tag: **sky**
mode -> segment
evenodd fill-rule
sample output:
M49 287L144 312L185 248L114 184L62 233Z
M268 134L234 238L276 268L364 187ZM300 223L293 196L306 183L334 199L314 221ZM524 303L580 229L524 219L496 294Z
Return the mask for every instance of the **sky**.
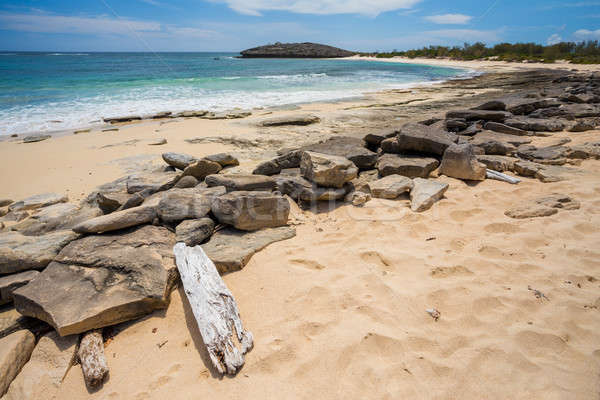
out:
M508 0L230 0L25 0L19 1L1 0L0 5L0 51L234 51L274 42L319 42L357 51L376 51L403 50L430 45L458 45L480 41L489 45L501 42L532 42L551 44L561 41L577 41L600 38L600 1Z

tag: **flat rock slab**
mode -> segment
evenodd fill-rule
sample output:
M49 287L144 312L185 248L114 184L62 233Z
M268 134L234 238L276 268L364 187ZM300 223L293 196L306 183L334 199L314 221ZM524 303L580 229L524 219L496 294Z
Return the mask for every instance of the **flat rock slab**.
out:
M80 233L100 233L123 229L152 222L157 216L156 206L151 205L144 205L135 207L90 219L73 227L73 231Z
M530 134L527 131L506 125L501 123L495 122L487 122L483 127L484 129L496 132L520 136L526 136Z
M37 278L13 292L15 308L22 314L43 320L53 326L60 335L64 336L112 325L142 316L168 306L170 292L177 276L171 249L175 242L175 234L163 227L145 226L126 233L89 236L71 243L62 250L56 258Z
M260 125L266 127L273 127L289 125L304 126L320 122L320 118L314 115L306 114L296 115L284 116L266 119L260 122Z
M328 139L324 142L302 147L301 150L343 157L351 161L361 170L365 170L372 169L377 161L377 154L365 147L365 142L362 140L357 138L341 136L336 136Z
M0 397L4 395L12 381L18 374L29 359L35 346L35 336L27 330L23 330L12 334L0 339Z
M421 212L429 209L436 202L440 200L448 189L449 184L420 178L413 179L414 186L410 193L412 211Z
M95 217L102 215L102 210L97 207L83 206L83 207L70 203L58 203L41 209L31 215L31 217L11 227L11 230L18 231L25 235L32 235L36 236L57 230L62 230L71 229L78 224Z
M390 175L378 180L373 181L368 183L370 190L372 196L376 198L394 199L406 192L409 192L413 187L413 183L411 179L404 176L396 175Z
M42 207L46 207L54 204L67 202L68 198L67 196L55 193L46 193L29 197L20 201L14 203L9 206L9 211L21 211L32 210L37 209Z
M270 228L282 226L287 224L290 208L289 203L282 195L264 191L237 191L230 192L214 199L212 203L212 214L222 223L232 225L237 229L250 231L265 228Z
M580 208L580 203L567 195L554 193L549 195L537 198L524 205L520 205L510 209L505 212L505 215L512 218L519 219L542 217L550 216L556 214L561 210L576 210Z
M0 307L0 338L5 337L15 332L22 330L27 330L37 335L49 332L52 328L44 322L37 319L23 316L11 306Z
M25 236L17 232L4 232L0 233L0 275L8 274L35 269L39 270L45 267L52 261L62 248L72 241L78 238L78 234L72 231L58 231L39 236Z
M300 176L288 175L282 175L273 176L277 183L276 189L281 193L288 196L297 201L313 202L318 201L334 201L344 198L351 188L349 184L344 185L342 188L330 188L320 187Z
M527 131L542 132L556 132L561 131L565 128L565 124L558 120L554 119L546 119L534 118L520 117L518 118L512 118L505 121L506 125L519 129Z
M29 360L11 384L3 400L18 400L29 399L50 398L54 395L73 363L76 349L79 338L77 335L73 335L65 337L60 337L54 331L42 337L33 351Z
M142 173L131 175L127 177L126 184L127 192L130 194L137 193L145 190L151 193L167 190L173 187L180 177L180 173L164 171L162 172Z
M563 167L562 166L546 165L530 161L521 160L514 163L514 172L521 176L535 178L545 183L557 182L565 180L569 178L569 176L578 172L576 169Z
M477 160L481 163L485 165L487 169L489 169L500 172L513 171L515 162L519 161L519 159L511 157L496 155L478 155Z
M379 174L383 177L396 174L411 178L421 177L422 178L427 178L431 172L439 166L439 162L437 159L430 157L411 155L384 154L384 155L380 157L377 163L377 167Z
M456 141L456 136L440 129L416 123L410 123L402 126L400 133L398 135L398 146L400 151L405 152L414 152L437 155L441 156L448 147Z
M222 230L213 234L209 242L203 245L202 248L210 259L214 262L216 267L220 274L222 274L242 269L249 261L254 254L272 243L292 238L296 235L295 227L287 227L269 228L251 232L239 231L231 228Z
M11 303L13 300L13 292L20 287L25 285L35 278L39 273L38 271L32 270L15 274L3 276L0 277L0 305Z
M467 110L449 111L446 115L446 119L464 119L468 121L479 120L501 122L503 122L512 115L507 112L502 111L484 110Z
M275 181L271 177L260 175L228 175L214 174L216 175L210 175L206 177L205 181L208 187L224 186L228 192L237 191L272 191L275 187Z

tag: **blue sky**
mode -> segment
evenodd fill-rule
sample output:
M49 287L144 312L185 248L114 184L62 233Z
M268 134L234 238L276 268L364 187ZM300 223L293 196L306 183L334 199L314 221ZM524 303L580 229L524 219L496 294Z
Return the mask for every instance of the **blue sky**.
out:
M378 51L413 48L431 44L451 45L480 41L490 44L501 42L532 41L545 44L560 41L578 41L586 39L600 39L600 1L506 0L279 0L31 0L16 1L3 0L0 4L0 50L49 51L235 51L271 42L313 41L361 51Z

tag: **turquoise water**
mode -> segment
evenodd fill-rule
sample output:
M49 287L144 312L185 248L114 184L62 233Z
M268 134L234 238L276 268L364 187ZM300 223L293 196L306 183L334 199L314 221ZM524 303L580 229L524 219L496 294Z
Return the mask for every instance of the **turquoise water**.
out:
M370 91L392 88L399 88L418 83L439 81L466 74L465 70L428 66L354 60L277 59L237 59L233 53L0 53L0 135L46 131L53 131L92 126L101 122L101 118L127 114L144 114L162 111L205 110L221 111L239 107L244 109L350 98Z

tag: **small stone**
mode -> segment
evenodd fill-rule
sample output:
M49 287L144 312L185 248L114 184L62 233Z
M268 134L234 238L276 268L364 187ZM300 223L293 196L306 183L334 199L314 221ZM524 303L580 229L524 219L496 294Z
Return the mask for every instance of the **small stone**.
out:
M154 206L143 206L135 207L90 219L73 227L73 231L80 233L98 233L107 232L144 224L150 223L158 216Z
M0 339L0 397L4 395L8 389L11 383L19 373L24 365L28 362L35 346L35 336L27 330L21 330Z
M174 188L192 188L198 185L199 182L195 177L191 176L183 176L177 183Z
M220 164L222 168L233 166L237 166L239 165L239 161L237 158L230 154L226 153L217 153L219 154L215 154L204 157L204 159Z
M368 183L372 196L376 198L395 199L403 193L409 192L413 187L413 181L408 177L397 175L390 175L381 179Z
M148 145L156 146L163 145L167 144L167 139L163 138L158 138L154 140L153 140L148 143Z
M31 136L27 136L23 138L23 143L31 143L43 141L48 139L52 137L49 135L33 135Z
M412 211L421 212L429 209L436 202L440 200L448 189L449 184L420 178L416 178L413 180L414 186L410 193Z
M267 119L262 121L261 125L265 127L273 127L289 125L299 125L301 126L308 125L320 122L320 118L316 116L308 114L297 114L299 115L284 116Z
M362 206L372 199L371 195L368 193L360 192L357 191L350 193L347 195L345 200L348 202L351 202L353 206L358 206L356 207Z
M198 219L182 221L176 228L176 238L177 242L183 242L188 246L195 246L203 243L206 239L210 238L213 233L215 225L213 220L207 217Z

